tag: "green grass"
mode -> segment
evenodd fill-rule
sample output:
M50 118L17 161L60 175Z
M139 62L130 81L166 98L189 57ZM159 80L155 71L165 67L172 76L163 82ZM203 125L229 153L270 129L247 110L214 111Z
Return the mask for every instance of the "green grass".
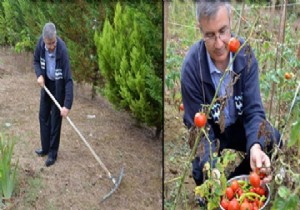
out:
M37 201L38 195L40 190L43 189L43 185L42 180L40 177L29 177L27 181L28 182L28 186L26 186L25 196L24 201L25 206L33 204L34 206L36 199Z

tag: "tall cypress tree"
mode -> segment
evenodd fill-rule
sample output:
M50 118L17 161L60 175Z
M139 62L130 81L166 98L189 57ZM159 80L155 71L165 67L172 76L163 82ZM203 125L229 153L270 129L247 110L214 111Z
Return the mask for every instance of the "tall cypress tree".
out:
M146 47L152 45L151 42L157 42L161 45L161 39L154 40L148 35L149 31L158 31L161 35L161 29L157 30L157 25L151 22L151 19L137 8L126 5L123 8L119 2L116 6L113 25L109 24L108 18L105 22L102 34L95 33L95 42L97 47L99 67L106 83L104 92L109 100L118 107L122 107L131 111L138 121L157 128L157 136L162 128L162 78L156 72L154 66L158 66L155 59L154 51L146 50ZM159 68L158 72L163 71ZM155 4L149 6L155 6Z

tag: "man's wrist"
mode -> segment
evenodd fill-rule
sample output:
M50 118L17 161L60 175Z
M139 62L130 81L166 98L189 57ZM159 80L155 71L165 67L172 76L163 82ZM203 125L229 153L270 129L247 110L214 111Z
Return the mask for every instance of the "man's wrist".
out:
M259 143L255 143L251 146L250 151L251 152L253 150L258 150L256 149L262 150L261 145Z

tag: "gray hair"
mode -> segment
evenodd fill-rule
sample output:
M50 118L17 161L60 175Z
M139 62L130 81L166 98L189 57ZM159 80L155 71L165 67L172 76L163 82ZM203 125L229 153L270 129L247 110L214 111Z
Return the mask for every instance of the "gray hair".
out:
M196 17L199 24L200 22L200 20L204 17L210 18L215 16L215 15L222 5L226 7L229 19L230 19L231 8L229 0L225 1L226 0L217 0L211 1L207 0L198 0L196 3Z
M49 23L46 23L43 29L43 34L42 34L44 39L47 38L47 39L51 39L55 37L56 35L56 29L55 25L51 22L47 22Z

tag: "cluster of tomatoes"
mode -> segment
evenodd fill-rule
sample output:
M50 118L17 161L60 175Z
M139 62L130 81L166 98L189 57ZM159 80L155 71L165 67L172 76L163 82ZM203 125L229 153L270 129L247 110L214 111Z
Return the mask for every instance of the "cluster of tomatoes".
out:
M226 189L225 196L222 197L220 205L221 205L223 209L228 210L258 210L263 206L267 196L266 191L261 185L261 179L263 179L265 175L264 173L259 173L255 172L251 172L249 177L249 181L239 180L233 180Z

